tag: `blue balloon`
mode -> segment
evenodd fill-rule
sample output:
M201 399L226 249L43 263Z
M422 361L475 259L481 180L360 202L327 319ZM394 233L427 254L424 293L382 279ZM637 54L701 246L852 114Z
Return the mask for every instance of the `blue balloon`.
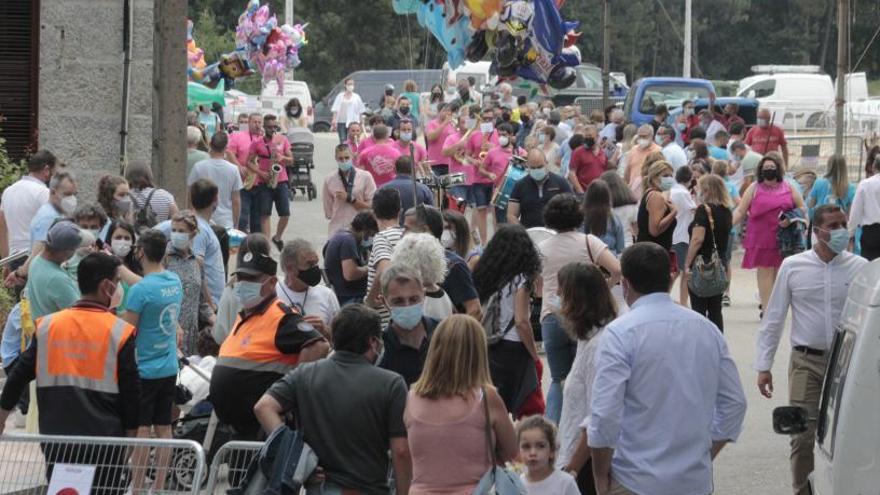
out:
M432 1L421 4L417 14L418 23L430 31L445 49L450 67L454 69L462 64L465 60L465 51L471 40L470 20L468 16L461 15L454 24L449 24L445 15L443 6ZM401 4L405 4L407 0L402 0Z

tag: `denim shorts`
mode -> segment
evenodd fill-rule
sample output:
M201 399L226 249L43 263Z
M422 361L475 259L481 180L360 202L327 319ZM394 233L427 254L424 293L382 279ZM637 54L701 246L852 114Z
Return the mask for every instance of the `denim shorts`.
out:
M472 186L472 189L475 206L481 208L489 206L492 198L494 185L492 184L485 184L477 183Z
M684 263L685 263L689 247L689 243L677 243L672 245L672 250L675 252L677 260L677 266L680 273L684 270Z
M285 217L290 216L290 190L287 182L279 182L275 188L271 189L268 185L264 184L257 186L257 206L260 216L271 216L273 204L279 217Z
M466 201L468 205L472 207L475 206L476 202L474 197L473 186L469 185L456 185L450 188L449 187L449 192L455 197L461 200Z

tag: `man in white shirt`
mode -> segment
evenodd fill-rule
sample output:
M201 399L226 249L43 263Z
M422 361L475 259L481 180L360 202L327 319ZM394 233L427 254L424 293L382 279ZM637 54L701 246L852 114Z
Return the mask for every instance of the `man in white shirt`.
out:
M604 138L608 142L616 143L616 135L617 127L624 124L625 119L624 118L625 115L622 109L616 108L611 111L609 116L610 122L604 126L599 134L600 140Z
M662 153L667 162L676 170L688 164L688 158L686 153L682 147L675 140L676 134L672 127L665 125L660 126L655 136L655 142L662 147Z
M757 338L757 358L754 366L758 373L757 383L760 393L768 398L772 397L773 389L772 364L780 340L789 306L792 312L791 337L792 350L789 368L789 401L791 405L805 408L809 419L807 432L791 437L791 465L795 495L811 494L807 478L813 467L813 451L820 397L830 348L838 321L847 297L848 287L854 277L867 263L865 259L846 251L849 241L846 214L836 205L823 205L815 209L813 216L813 233L816 239L811 250L786 258L781 265Z
M675 171L676 184L670 189L669 197L670 201L675 207L677 211L676 218L676 225L673 232L672 243L672 249L675 253L680 280L679 303L687 307L689 294L685 277L684 263L687 255L690 238L689 227L694 217L694 211L697 205L689 189L693 179L693 173L689 167L681 167Z
M241 198L240 191L243 185L239 168L225 159L229 138L226 132L220 130L215 132L211 138L210 147L210 158L196 163L188 175L187 185L190 186L199 179L208 179L217 184L219 191L219 199L217 208L211 219L214 223L228 229L238 225L241 209Z
M700 121L700 125L705 129L706 133L705 141L708 143L715 143L715 135L719 130L724 130L724 126L719 121L714 119L714 114L707 109L704 109L699 112Z
M48 202L50 193L47 185L55 170L58 161L52 153L46 150L40 150L32 155L28 161L28 174L5 189L0 200L0 258L22 251L28 251L30 247L30 227L32 219L41 206Z
M735 441L741 431L746 409L746 401L737 369L723 336L709 320L686 308L674 303L667 293L670 282L668 253L655 243L636 243L625 250L621 257L624 296L631 310L608 325L600 339L596 353L596 373L590 405L590 415L582 426L587 429L588 446L592 448L593 471L598 494L704 495L713 492L712 460L728 442Z
M874 175L861 181L858 185L850 212L849 226L850 236L854 236L857 227L862 226L862 234L860 242L861 255L870 261L880 257L880 173L880 157L874 161L873 166Z
M284 281L279 280L276 285L276 291L279 301L297 309L303 314L303 320L313 326L317 331L330 340L330 324L340 308L336 295L331 289L324 285L320 285L322 278L318 255L309 242L303 239L296 239L285 244L281 252L281 267L285 275Z

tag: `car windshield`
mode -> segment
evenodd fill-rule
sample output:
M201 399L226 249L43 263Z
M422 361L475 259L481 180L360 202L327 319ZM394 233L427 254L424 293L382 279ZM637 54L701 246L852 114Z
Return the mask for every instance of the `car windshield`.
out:
M688 100L692 101L701 98L708 98L709 94L709 90L704 87L685 86L669 84L663 85L652 86L646 89L639 106L639 111L644 114L653 114L657 105L665 104L669 110L681 106L682 102Z

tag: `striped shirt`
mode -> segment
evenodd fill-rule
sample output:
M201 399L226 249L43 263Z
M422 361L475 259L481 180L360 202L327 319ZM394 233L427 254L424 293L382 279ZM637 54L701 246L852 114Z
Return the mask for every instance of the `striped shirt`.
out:
M394 248L403 236L404 232L403 228L397 227L392 227L376 234L373 239L372 249L368 263L368 274L367 287L368 293L375 279L376 267L380 261L391 259ZM384 329L390 319L390 313L384 305L377 309L382 317L382 325Z
M150 205L156 217L157 224L170 219L170 213L171 205L175 203L174 195L159 187L150 199ZM148 187L140 190L133 189L129 192L133 202L133 211L136 212L143 208L150 193L154 188Z

